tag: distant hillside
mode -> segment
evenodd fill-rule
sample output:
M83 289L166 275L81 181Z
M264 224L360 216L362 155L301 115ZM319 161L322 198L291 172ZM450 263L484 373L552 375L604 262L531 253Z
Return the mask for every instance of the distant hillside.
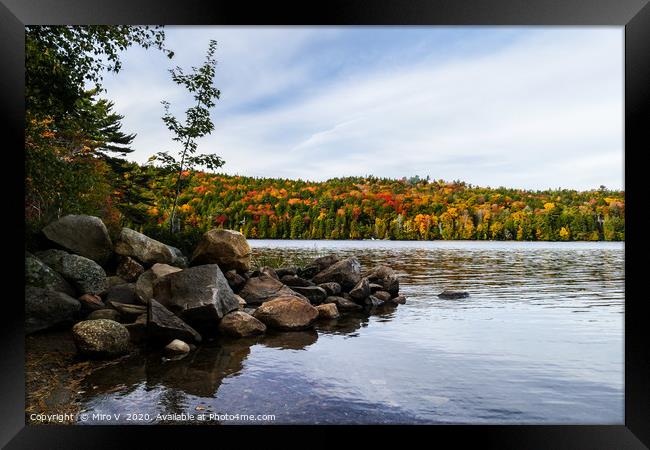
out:
M445 239L511 240L625 240L624 192L604 189L582 192L571 190L528 191L514 189L473 187L462 182L428 181L417 177L399 180L370 177L337 178L322 182L308 182L297 180L258 178L201 173L191 176L187 173L186 186L180 202L181 229L198 231L220 226L240 231L250 238L306 239L407 239L422 240ZM154 224L161 227L168 218L173 198L173 176L147 183L154 200L145 212ZM141 227L152 228L144 222Z

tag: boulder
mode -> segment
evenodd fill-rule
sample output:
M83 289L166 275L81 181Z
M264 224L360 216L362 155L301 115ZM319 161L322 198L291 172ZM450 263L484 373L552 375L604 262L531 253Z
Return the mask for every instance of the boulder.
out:
M91 312L86 318L86 320L90 320L105 319L114 321L119 322L120 316L119 312L114 309L102 309L96 310Z
M84 294L78 298L81 305L81 311L82 315L84 315L97 310L105 309L106 307L98 295L90 294Z
M393 296L397 296L399 289L399 280L394 270L387 266L383 265L377 265L362 275L368 278L370 283L381 285L385 291L388 291Z
M106 297L107 303L116 302L127 304L135 304L140 303L137 295L136 294L136 283L126 283L120 285L114 286L109 288Z
M403 295L398 295L398 296L391 298L390 299L386 301L386 303L396 305L401 304L405 304L406 302L406 297Z
M120 258L120 261L116 269L116 275L128 282L135 282L139 277L145 271L144 267L132 258L127 256L125 256Z
M76 290L79 294L99 294L103 292L107 289L108 285L106 274L103 268L93 260L81 256L65 253L67 254L58 254L49 261L53 264L46 263L64 277Z
M292 287L292 290L304 296L313 304L319 304L323 302L328 296L326 291L322 288L316 286L300 287Z
M25 281L27 285L33 286L48 290L51 290L64 293L71 296L75 296L75 290L60 274L42 262L34 256L30 255L25 257Z
M175 247L168 245L166 245L169 249L172 254L172 260L169 265L182 269L187 268L189 265L188 257L184 256L181 250Z
M349 292L352 299L358 302L362 301L369 296L371 292L370 287L369 280L366 278L362 278L353 289Z
M352 257L337 262L316 274L313 278L312 281L317 284L332 282L336 282L340 284L343 290L349 290L355 287L361 279L361 266L359 262L356 258Z
M153 297L164 306L181 317L194 327L214 327L224 315L239 308L239 304L218 265L213 263L194 267L166 275L153 282Z
M371 295L363 300L366 306L371 307L378 307L384 305L385 302L376 297L372 295Z
M117 276L109 276L108 278L107 276L108 287L109 289L114 286L127 283L127 281Z
M277 275L280 279L284 276L287 275L296 275L298 271L298 267L283 267L275 269L275 271Z
M279 277L274 269L270 267L263 267L259 270L259 274L265 274L277 280L279 280Z
M391 295L389 292L385 291L377 291L372 294L374 296L378 299L384 302L389 302L391 299Z
M326 298L324 304L331 303L336 304L338 311L353 310L360 310L364 308L362 306L350 300L337 296L330 296Z
M246 283L247 279L240 275L234 270L231 270L224 273L229 285L234 292L239 292L243 287Z
M53 291L31 286L25 286L25 332L28 334L55 326L60 324L71 323L80 311L81 306L78 300L62 292Z
M369 284L371 293L373 293L374 295L375 292L383 290L384 288L382 284L371 283Z
M293 296L283 296L263 303L255 312L254 317L262 322L269 327L285 330L300 330L308 328L318 316L318 311L315 307L304 301Z
M465 291L463 291L445 290L439 294L438 295L439 298L446 299L458 299L465 298L469 297L469 293Z
M166 354L175 355L181 354L185 354L190 352L190 345L179 339L175 339L165 346L164 350Z
M128 330L121 324L113 320L101 319L95 320L88 320L77 323L72 329L73 339L78 350L81 354L92 357L99 357L110 358L122 355L128 352L130 337Z
M162 305L152 298L149 303L148 310L147 333L150 339L157 341L161 341L168 342L174 339L179 339L188 342L193 342L197 343L201 341L201 337L199 333Z
M158 263L153 265L150 269L144 272L138 279L135 286L135 292L137 297L142 303L147 304L149 300L153 297L153 283L158 279L168 274L181 271L182 269L165 264L160 264Z
M239 304L239 310L243 310L247 306L247 302L240 296L236 294L235 293L235 298L236 298Z
M141 233L125 227L121 231L118 240L115 245L115 252L120 255L131 257L144 264L149 265L157 263L169 264L174 260L174 256L168 246Z
M43 228L43 233L49 240L74 253L92 260L101 265L105 265L109 260L112 254L112 245L107 228L102 221L98 217L83 215L66 215Z
M221 334L234 337L244 337L262 334L266 331L266 325L254 317L242 311L234 311L225 315L219 324L218 329Z
M341 293L341 287L338 283L334 282L330 282L326 283L322 283L317 286L320 287L325 290L328 296L335 296Z
M318 319L326 319L324 320L334 319L338 318L340 315L338 311L337 307L335 303L327 303L316 306L318 313Z
M124 324L130 334L130 338L131 342L136 343L141 343L146 341L147 335L147 323L148 325L147 312L137 317L135 321L131 323Z
M306 287L315 286L315 284L310 281L297 276L298 275L285 275L279 280L284 284L291 287Z
M42 262L49 267L53 269L58 272L57 267L60 267L62 258L70 253L62 250L54 249L48 249L48 250L36 252L35 255Z
M246 300L247 304L255 305L260 304L278 297L290 295L301 297L306 300L306 298L283 284L279 281L263 273L262 275L248 279L244 287L239 293L240 296Z
M239 272L244 272L250 269L251 265L251 249L243 234L233 230L217 229L212 229L204 234L193 254L191 262L193 266L204 264L218 264L223 271L235 270Z
M119 312L121 316L125 318L125 321L129 321L134 320L142 315L147 313L147 307L144 305L126 304L114 301L113 302L109 302L110 306Z

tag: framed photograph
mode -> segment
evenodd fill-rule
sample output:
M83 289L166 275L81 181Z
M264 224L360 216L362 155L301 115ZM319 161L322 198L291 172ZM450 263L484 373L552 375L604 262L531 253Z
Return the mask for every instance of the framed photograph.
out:
M650 7L647 0L539 2L491 1L338 1L316 6L244 5L222 2L50 2L3 0L0 9L2 60L2 119L9 126L5 146L24 170L7 170L24 193L15 197L17 228L24 230L24 287L5 301L2 445L11 448L75 448L129 446L145 432L174 447L202 439L276 436L301 430L311 439L362 430L375 435L410 433L497 448L649 448L650 363L642 276L642 178L631 169L643 167L650 113Z

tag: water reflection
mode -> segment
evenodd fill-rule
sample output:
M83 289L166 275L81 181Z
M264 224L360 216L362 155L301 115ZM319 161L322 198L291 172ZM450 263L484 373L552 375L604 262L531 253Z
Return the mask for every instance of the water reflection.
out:
M87 381L84 403L87 409L118 413L128 408L166 413L195 411L198 407L223 412L278 413L279 423L623 423L623 352L624 256L622 247L603 243L588 244L436 243L316 242L269 242L251 241L254 255L287 257L336 253L342 256L357 256L365 268L384 263L396 269L407 304L347 312L338 319L318 322L312 331L274 332L248 339L222 339L206 343L182 360L164 362L159 352L133 358L93 374ZM444 289L469 291L469 298L447 301L436 296Z

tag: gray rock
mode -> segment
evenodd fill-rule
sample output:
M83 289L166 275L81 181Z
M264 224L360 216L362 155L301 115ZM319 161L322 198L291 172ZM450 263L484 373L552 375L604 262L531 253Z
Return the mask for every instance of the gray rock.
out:
M114 301L110 302L109 301L109 305L119 312L121 317L122 317L127 321L134 320L142 315L147 313L147 307L144 305L126 304Z
M224 273L229 285L234 292L239 292L243 287L246 283L247 279L240 275L234 270L229 271Z
M239 272L244 272L249 270L251 266L251 249L245 237L239 232L231 230L219 229L212 229L204 234L193 254L191 262L193 266L205 264L218 264L221 269L225 272L233 269Z
M121 324L115 321L104 319L99 319L95 320L88 320L77 323L72 329L73 339L79 353L91 357L97 357L110 358L122 355L128 352L130 337L128 330Z
M338 311L355 310L360 310L364 308L362 306L350 300L337 296L330 296L326 298L324 304L331 303L336 304Z
M315 275L312 280L314 283L319 284L330 282L336 282L341 285L343 290L349 290L355 287L361 278L361 266L359 262L355 257L350 257L335 263Z
M260 274L265 274L277 280L279 280L279 277L274 269L270 267L262 267L259 271Z
M371 292L370 287L369 280L366 278L362 278L352 290L350 290L350 295L352 299L358 302L363 300L369 296Z
M181 250L173 246L167 245L172 254L173 258L170 264L172 266L183 269L189 267L189 261L187 257L183 255Z
M363 300L366 306L371 307L377 307L382 306L385 302L376 297L372 295L371 295Z
M78 300L64 293L55 291L47 290L32 286L26 286L25 291L25 330L26 334L30 334L34 332L52 327L60 324L71 323L80 311L81 306Z
M107 228L102 221L98 217L83 215L67 215L43 228L43 233L49 240L74 253L90 259L101 265L105 265L109 260L112 254L112 245Z
M291 287L305 287L316 286L313 282L302 278L295 275L285 275L279 280L284 284Z
M244 337L262 334L266 331L266 326L259 320L243 311L234 311L225 315L219 324L218 329L221 334L233 337Z
M116 275L128 282L135 282L139 277L145 271L144 267L132 258L127 256L120 257L120 261L116 269Z
M307 302L293 296L284 296L263 303L254 313L254 317L264 323L267 327L285 330L302 330L310 327L318 316L318 310Z
M439 294L438 295L439 298L446 299L458 299L465 298L469 297L469 293L465 291L463 291L445 290Z
M153 297L153 283L158 279L169 274L181 271L182 269L165 264L154 264L151 268L143 273L138 279L136 283L135 290L136 295L141 302L145 304Z
M324 283L317 285L322 288L326 291L326 292L328 296L336 296L341 293L341 287L338 283L334 282L327 282L329 283Z
M117 302L127 304L135 304L140 303L138 298L136 294L136 283L126 283L115 286L109 288L106 296L106 300L108 303L113 302Z
M155 300L153 298L149 303L149 307L147 327L147 333L149 338L155 341L168 342L174 339L179 339L184 341L197 343L201 341L201 337L199 333L177 316Z
M131 342L138 344L147 341L147 328L148 320L147 318L148 314L146 313L137 317L135 321L132 323L123 324L128 331L130 335Z
M125 227L121 231L119 238L115 245L115 252L120 255L125 256L129 256L147 265L151 265L157 263L169 264L174 260L174 256L168 246L143 234L137 232L131 229Z
M313 304L319 304L323 302L328 296L326 291L322 288L316 286L300 287L297 286L292 288L292 290L304 296Z
M387 266L383 265L377 265L362 275L368 278L370 283L381 285L385 291L388 291L393 296L398 295L399 287L399 280L394 270Z
M58 272L57 267L60 267L62 258L68 255L69 253L65 251L56 249L48 249L48 250L36 252L35 255L39 259L46 265L51 268Z
M156 280L153 284L153 297L171 311L177 314L194 327L214 328L224 315L239 308L239 304L218 265L214 264L209 264L190 268L166 275Z
M245 299L248 304L253 305L257 305L281 296L294 295L308 301L305 297L299 294L279 281L265 274L261 274L260 276L249 278L243 288L239 293L240 296Z
M108 287L109 289L114 286L127 283L127 281L117 276L111 276L107 277Z
M93 260L78 255L58 253L48 259L48 265L60 274L81 294L100 294L106 290L108 286L108 281L104 269Z
M73 288L60 274L49 267L31 254L30 256L26 256L25 263L25 280L27 285L38 287L43 289L56 291L65 293L71 296L75 296L75 291Z
M94 320L103 319L112 320L120 323L120 316L119 312L113 309L101 309L97 310L91 312L86 318L86 320Z

